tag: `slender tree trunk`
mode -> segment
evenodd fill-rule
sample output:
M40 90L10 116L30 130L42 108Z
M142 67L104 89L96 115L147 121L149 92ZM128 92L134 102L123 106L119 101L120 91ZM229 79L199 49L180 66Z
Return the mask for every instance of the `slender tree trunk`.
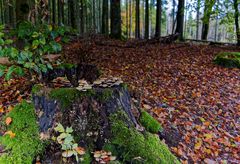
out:
M199 38L199 32L200 18L200 7L201 3L200 5L201 1L202 0L197 0L197 17L196 30L196 40L200 39Z
M128 29L129 31L128 26L128 15L129 17L128 8L128 0L126 0L126 38L128 38L128 32L129 34Z
M121 39L121 7L120 0L111 0L111 36L112 38Z
M161 0L157 0L157 4L156 19L156 26L155 37L157 37L157 38L161 36L161 25L162 17L161 19L162 15L162 1Z
M1 0L0 3L0 8L1 14L0 12L1 16L1 24L4 24L4 20L3 7L3 0Z
M216 22L215 27L214 39L215 43L217 40L218 26L218 0L217 1L217 11L216 16L216 20L215 24Z
M140 38L140 0L136 0L136 9L135 13L136 11L135 22L136 20L135 25L135 38Z
M77 28L76 23L75 8L75 2L74 4L75 0L69 0L69 6L70 14L69 12L70 16L69 14L70 18L70 22L71 28L72 26L75 30Z
M184 0L179 0L178 6L177 17L177 24L176 28L175 33L179 33L180 34L179 39L182 40L183 40L183 36L184 20L184 4L185 4Z
M84 22L85 24L84 19L84 15L83 8L84 4L83 6L83 0L80 0L80 32L83 37L84 31Z
M109 33L109 26L108 19L109 21L108 14L109 6L108 4L108 0L103 0L102 5L102 34L108 35Z
M240 36L239 21L239 12L238 7L239 3L238 0L234 0L234 4L235 16L234 14L235 20L236 31L237 39L237 45L240 46Z
M54 0L52 2L52 23L55 24L56 24L56 1Z
M149 0L145 0L145 39L149 39Z
M203 40L207 40L208 33L209 29L210 17L212 13L212 8L214 5L216 0L206 0L205 3L204 11L203 22L202 31L202 35L201 39Z
M96 32L96 9L95 2L96 4L95 0L92 0L92 10L93 14L92 12L93 16L92 14L93 18L92 21L93 23L92 24L94 32Z
M129 0L129 4L130 10L129 12L130 16L129 31L129 38L133 37L132 36L132 0Z
M62 9L61 4L62 6L61 0L59 0L57 1L58 5L58 9L57 7L58 11L58 24L59 26L62 25L62 10L61 12Z
M172 2L172 34L173 34L175 27L175 11L176 1L174 0Z

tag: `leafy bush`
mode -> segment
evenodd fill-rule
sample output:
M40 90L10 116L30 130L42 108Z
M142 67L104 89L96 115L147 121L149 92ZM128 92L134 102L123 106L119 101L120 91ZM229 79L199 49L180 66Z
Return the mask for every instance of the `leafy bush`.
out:
M0 77L5 74L5 80L9 80L14 73L21 76L24 75L24 68L28 70L31 74L36 73L41 77L42 73L47 72L48 69L52 69L52 65L49 61L44 60L43 55L51 53L56 53L62 50L61 42L66 42L69 40L65 37L65 33L71 31L65 27L57 27L45 24L36 25L36 26L29 22L21 22L18 26L12 33L13 36L18 38L17 43L23 44L23 47L19 50L13 47L13 40L4 40L4 34L3 32L4 26L0 26L0 57L7 57L14 64L10 67L0 65Z
M27 163L31 164L35 157L42 152L43 148L43 144L39 138L39 128L37 122L37 120L35 114L34 106L24 101L23 102L15 107L7 116L8 117L12 119L12 124L8 125L7 130L13 134L12 139L9 134L0 137L0 142L5 148L5 153L0 156L0 163L8 164L17 163Z
M232 67L240 68L240 53L238 52L221 52L223 53L219 53L216 57L215 56L214 63L222 66L227 67L234 68Z

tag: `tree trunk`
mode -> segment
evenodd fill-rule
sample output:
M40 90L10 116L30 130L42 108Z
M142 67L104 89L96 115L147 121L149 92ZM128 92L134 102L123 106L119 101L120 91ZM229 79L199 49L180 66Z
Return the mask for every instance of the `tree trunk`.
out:
M202 31L202 35L201 39L203 40L207 40L208 33L209 29L210 17L212 13L212 8L214 5L216 0L206 0L205 3L204 11L203 22Z
M184 20L184 7L185 1L183 0L179 0L178 4L177 19L176 17L177 21L177 25L176 28L175 33L179 33L179 39L182 40L183 40L183 36Z
M136 0L136 9L135 13L136 11L135 22L136 20L135 25L135 38L140 38L140 1L138 0Z
M145 5L145 39L149 39L149 0L146 0Z
M93 14L92 12L93 16L92 22L94 22L92 24L94 32L95 34L96 30L96 9L95 2L96 4L95 0L92 0L92 10Z
M129 4L130 10L129 12L130 16L129 31L129 38L133 37L132 36L132 0L129 0Z
M70 16L69 14L70 18L69 17L70 20L70 24L72 28L76 29L77 28L76 23L75 8L75 0L69 0L69 6L70 14L69 12Z
M126 38L128 38L129 29L128 26L129 28L128 24L129 20L128 22L129 18L128 7L128 0L126 0Z
M56 1L58 2L58 24L59 26L62 25L62 12L61 9L62 11L62 7L61 4L62 6L61 0Z
M102 34L107 35L109 34L109 24L108 19L109 21L108 12L109 9L108 0L103 0L102 5Z
M84 15L83 8L84 4L83 6L83 0L80 0L80 32L83 37L84 31L84 22L85 24L84 19Z
M175 9L176 1L174 0L172 2L172 34L173 34L175 27Z
M56 1L54 0L52 2L52 23L55 24L56 24Z
M111 37L117 39L121 39L121 7L120 0L111 0Z
M161 0L157 0L157 4L156 19L156 26L155 37L161 37L161 24L162 18L161 20L162 14L162 1Z
M239 21L239 12L238 7L239 3L238 0L234 0L234 4L235 16L234 14L235 20L236 31L237 39L237 45L240 46L240 36Z
M30 11L31 5L29 2L30 1L22 0L16 0L16 6L15 10L16 14L16 19L17 23L21 21L27 20L28 19L28 15Z
M197 0L197 17L196 30L196 40L200 39L199 38L199 32L200 18L200 7L201 3L200 5L201 1L202 0Z

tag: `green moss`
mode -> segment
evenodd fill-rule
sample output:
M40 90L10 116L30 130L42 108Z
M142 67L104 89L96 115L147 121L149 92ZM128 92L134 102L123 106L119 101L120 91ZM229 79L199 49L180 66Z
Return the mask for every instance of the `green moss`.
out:
M222 66L227 67L234 68L232 67L240 68L240 53L238 52L223 52L219 53L216 57L215 56L214 63Z
M128 89L128 85L125 83L122 83L119 85L125 89Z
M55 68L68 69L70 69L78 67L77 66L77 65L69 63L64 63L59 65Z
M147 131L151 132L152 133L157 133L162 130L162 128L159 122L156 120L149 114L145 111L142 111L141 114L139 121L140 121L141 125L145 127Z
M43 87L43 85L39 84L37 84L33 86L32 89L32 94L37 94Z
M100 93L97 95L97 99L102 102L104 102L108 100L108 99L112 97L113 91L112 89L107 88L105 89Z
M83 156L83 161L81 161L81 164L90 164L92 162L92 158L90 153L91 152L87 151L86 152Z
M114 114L110 117L112 132L112 138L110 142L116 147L118 151L118 155L122 160L123 162L140 163L158 164L161 163L172 164L179 163L179 162L175 156L171 153L166 145L160 141L157 135L152 134L148 132L146 132L143 134L139 132L133 127L128 127L125 122L128 119L126 115L121 112L120 113ZM122 116L125 115L125 117Z
M54 99L58 100L61 104L61 108L64 109L68 108L73 102L76 98L82 98L80 97L90 96L95 94L93 90L89 90L85 92L81 92L74 88L57 88L59 89L54 89L50 91L49 97L52 99Z
M6 151L6 153L2 154L0 158L0 163L8 164L17 163L24 163L31 164L34 159L38 154L42 153L44 147L43 144L39 138L39 128L37 123L37 119L36 119L34 107L32 104L28 104L27 102L23 101L23 102L15 107L7 116L12 118L12 122L7 128L8 131L11 131L17 135L13 138L9 138L11 137L9 135L5 135L1 137L0 138L0 143L5 147Z

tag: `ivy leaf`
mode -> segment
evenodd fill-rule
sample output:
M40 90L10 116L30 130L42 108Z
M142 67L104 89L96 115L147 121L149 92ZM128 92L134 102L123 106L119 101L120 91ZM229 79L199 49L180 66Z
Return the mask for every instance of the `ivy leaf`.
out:
M54 128L54 130L61 133L65 132L65 130L63 126L59 123L57 126L57 127Z
M72 127L69 128L68 126L66 129L67 134L68 133L72 133L73 131Z

